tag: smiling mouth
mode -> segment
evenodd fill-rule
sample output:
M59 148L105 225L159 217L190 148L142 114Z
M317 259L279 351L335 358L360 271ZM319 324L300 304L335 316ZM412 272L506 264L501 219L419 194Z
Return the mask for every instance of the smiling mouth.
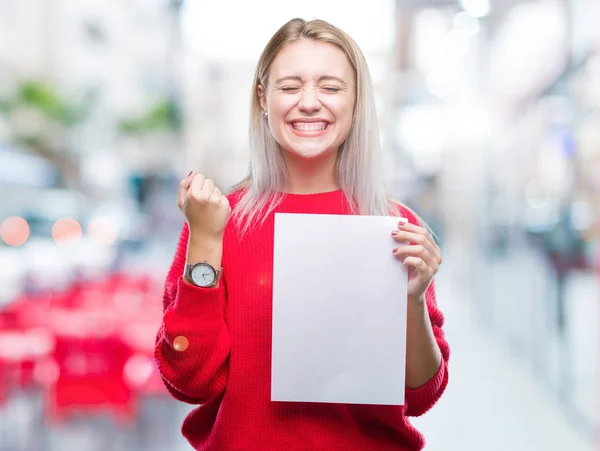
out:
M297 121L291 123L292 128L297 131L304 132L318 132L326 130L329 125L329 122L303 122Z

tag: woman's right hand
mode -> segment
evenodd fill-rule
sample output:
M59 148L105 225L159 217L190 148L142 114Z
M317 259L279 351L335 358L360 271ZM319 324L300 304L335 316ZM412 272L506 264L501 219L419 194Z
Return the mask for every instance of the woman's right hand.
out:
M191 234L201 236L215 238L222 238L231 210L228 200L215 185L213 181L201 174L197 174L192 171L188 176L180 182L178 194L177 205L184 215L188 223Z

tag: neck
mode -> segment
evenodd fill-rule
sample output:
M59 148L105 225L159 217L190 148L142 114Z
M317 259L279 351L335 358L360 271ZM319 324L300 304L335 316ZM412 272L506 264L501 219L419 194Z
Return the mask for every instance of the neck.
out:
M289 154L284 154L284 158L288 173L288 181L285 188L285 192L293 194L311 194L339 190L340 186L337 173L337 152L332 152L312 159L298 158Z

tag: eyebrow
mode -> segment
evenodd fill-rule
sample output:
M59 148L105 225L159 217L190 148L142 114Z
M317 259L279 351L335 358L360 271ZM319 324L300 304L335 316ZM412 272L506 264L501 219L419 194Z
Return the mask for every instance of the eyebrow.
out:
M338 77L328 75L324 75L319 78L319 82L327 80L333 81L337 81L338 82L344 86L347 86L347 83L345 81ZM275 84L280 84L286 81L298 81L302 82L302 78L298 76L285 76L287 77L283 77L276 80Z

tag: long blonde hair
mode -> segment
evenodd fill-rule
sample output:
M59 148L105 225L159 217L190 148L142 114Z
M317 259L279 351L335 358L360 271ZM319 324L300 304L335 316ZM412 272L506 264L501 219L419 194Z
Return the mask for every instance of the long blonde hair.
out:
M372 83L365 57L353 39L340 29L322 20L306 21L297 17L283 25L273 36L264 49L257 64L251 95L250 122L249 136L251 157L248 176L232 190L242 190L240 199L233 208L232 217L241 220L242 235L258 220L263 219L276 207L283 197L282 191L287 181L288 173L280 148L272 135L267 122L263 117L259 94L259 86L266 90L269 81L268 76L272 63L285 46L301 39L305 39L332 44L344 52L354 72L356 83L356 98L353 121L348 137L339 149L337 165L338 177L341 188L354 214L371 215L397 215L397 208L392 208L383 179L378 122Z

